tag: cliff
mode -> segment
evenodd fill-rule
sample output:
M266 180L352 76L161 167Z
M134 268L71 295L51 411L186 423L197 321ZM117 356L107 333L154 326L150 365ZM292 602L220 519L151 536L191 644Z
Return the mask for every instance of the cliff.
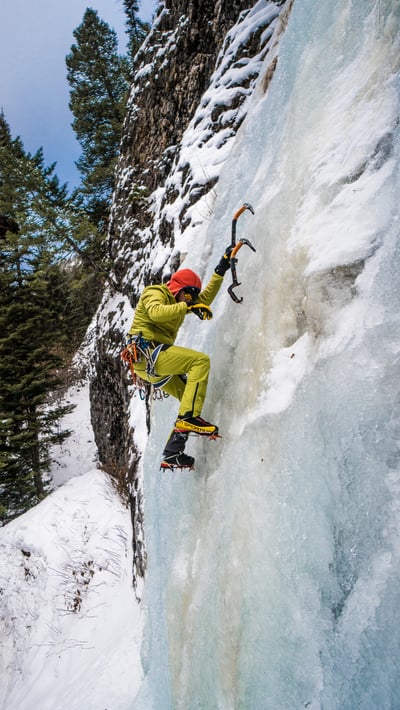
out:
M276 65L276 48L292 3L243 0L198 0L193 2L165 0L160 5L151 31L136 57L134 77L123 132L111 218L109 240L109 255L120 291L115 293L106 292L92 331L95 343L91 382L91 402L92 422L101 465L118 478L122 487L128 485L131 495L136 573L142 576L145 566L142 524L142 497L139 464L142 446L136 430L149 427L149 408L142 405L142 412L132 416L130 377L119 356L138 296L143 286L157 279L165 280L179 265L213 212L218 177L236 134L246 117L248 103L263 67L265 89Z

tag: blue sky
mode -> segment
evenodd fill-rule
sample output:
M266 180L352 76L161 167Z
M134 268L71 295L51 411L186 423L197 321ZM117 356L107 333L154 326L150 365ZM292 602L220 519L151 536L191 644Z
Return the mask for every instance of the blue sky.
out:
M74 41L73 30L80 24L86 8L91 6L118 34L121 54L125 48L124 16L122 0L7 0L1 0L0 15L0 105L10 126L13 137L20 136L27 151L34 152L42 145L46 165L57 161L56 172L62 182L68 182L70 189L78 185L79 177L74 164L80 154L80 147L75 138L71 126L72 117L68 108L69 86L66 77L65 57ZM155 0L141 0L139 16L149 22L156 4Z

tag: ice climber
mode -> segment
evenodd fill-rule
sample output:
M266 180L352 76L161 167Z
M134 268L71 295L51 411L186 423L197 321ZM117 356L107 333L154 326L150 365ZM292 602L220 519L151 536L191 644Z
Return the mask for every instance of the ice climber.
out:
M202 418L201 414L206 394L210 363L208 355L188 348L174 345L178 331L188 313L194 313L202 320L212 318L210 306L219 291L225 274L229 268L231 247L228 247L217 266L207 286L203 289L199 276L190 269L181 269L174 273L167 284L153 285L145 288L136 308L132 325L129 331L129 343L135 348L135 359L134 370L140 378L162 389L179 400L180 404L176 422L163 451L162 468L193 468L194 458L185 454L184 449L189 433L207 436L216 436L219 428Z

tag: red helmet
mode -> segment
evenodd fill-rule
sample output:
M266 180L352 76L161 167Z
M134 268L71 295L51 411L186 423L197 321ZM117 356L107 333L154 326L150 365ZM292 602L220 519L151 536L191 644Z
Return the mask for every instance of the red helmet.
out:
M167 285L172 294L175 296L184 288L193 287L201 291L202 286L201 281L199 277L196 273L189 269L181 269L174 273Z

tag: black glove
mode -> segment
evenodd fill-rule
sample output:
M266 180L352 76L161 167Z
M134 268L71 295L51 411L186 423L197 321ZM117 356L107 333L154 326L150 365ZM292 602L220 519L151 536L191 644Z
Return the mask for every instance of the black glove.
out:
M205 304L201 303L196 303L188 306L187 311L195 314L202 320L210 320L213 316L211 309Z
M232 246L230 244L226 249L224 254L215 269L215 273L223 277L230 267L230 255L232 250Z

